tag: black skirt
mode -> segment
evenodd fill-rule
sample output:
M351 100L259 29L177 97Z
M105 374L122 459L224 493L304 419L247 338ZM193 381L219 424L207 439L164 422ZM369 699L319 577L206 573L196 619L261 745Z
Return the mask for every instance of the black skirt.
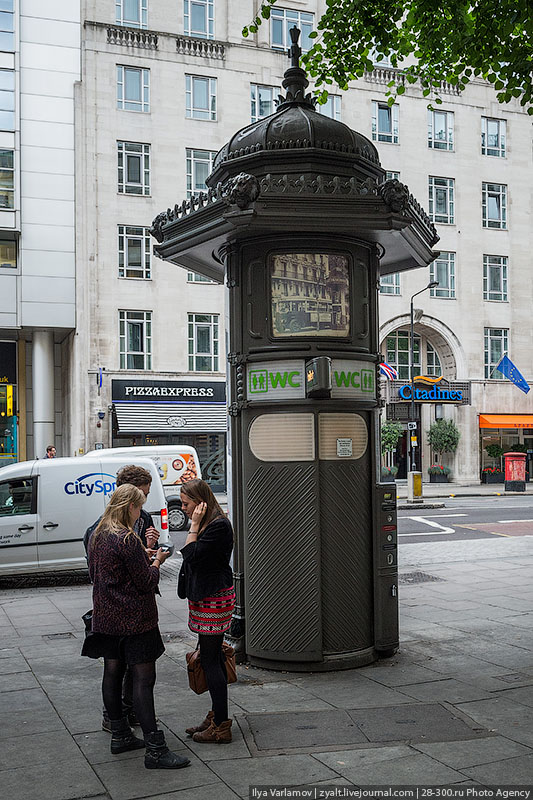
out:
M96 632L90 634L86 637L80 655L92 658L116 659L121 660L130 665L153 662L162 655L165 650L158 626L144 633L118 636L104 634Z

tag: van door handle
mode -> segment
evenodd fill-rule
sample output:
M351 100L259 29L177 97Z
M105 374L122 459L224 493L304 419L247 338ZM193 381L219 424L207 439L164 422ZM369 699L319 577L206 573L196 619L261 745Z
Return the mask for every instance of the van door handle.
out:
M34 526L30 526L30 525L25 524L17 528L19 531L24 532L32 530Z
M42 527L45 529L52 529L57 527L60 525L57 523L46 522L48 523L44 523Z

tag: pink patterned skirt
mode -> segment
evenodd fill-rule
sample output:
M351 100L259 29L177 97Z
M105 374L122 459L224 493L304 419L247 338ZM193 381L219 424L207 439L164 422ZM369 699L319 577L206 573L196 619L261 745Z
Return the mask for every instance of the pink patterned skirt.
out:
M208 634L215 635L225 633L230 626L236 599L234 588L233 586L216 593L199 601L189 600L189 615L188 626L191 631L198 634Z

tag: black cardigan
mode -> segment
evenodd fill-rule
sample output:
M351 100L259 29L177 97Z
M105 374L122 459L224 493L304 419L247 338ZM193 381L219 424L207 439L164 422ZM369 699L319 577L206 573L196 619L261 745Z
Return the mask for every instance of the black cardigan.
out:
M233 585L233 574L230 565L230 560L233 547L233 530L231 524L227 518L223 517L211 521L195 541L185 545L181 550L183 561L178 580L178 596L194 601L198 601L211 596L222 589L229 588Z

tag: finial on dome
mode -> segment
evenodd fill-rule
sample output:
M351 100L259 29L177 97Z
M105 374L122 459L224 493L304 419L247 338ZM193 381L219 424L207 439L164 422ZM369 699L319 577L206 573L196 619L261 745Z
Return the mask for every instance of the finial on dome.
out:
M279 110L293 104L303 105L314 110L316 100L310 93L306 94L306 90L309 85L305 72L299 65L302 51L298 44L301 32L295 25L289 31L292 44L287 52L288 56L291 60L291 66L286 70L282 84L286 92L285 96L280 95L277 110Z

